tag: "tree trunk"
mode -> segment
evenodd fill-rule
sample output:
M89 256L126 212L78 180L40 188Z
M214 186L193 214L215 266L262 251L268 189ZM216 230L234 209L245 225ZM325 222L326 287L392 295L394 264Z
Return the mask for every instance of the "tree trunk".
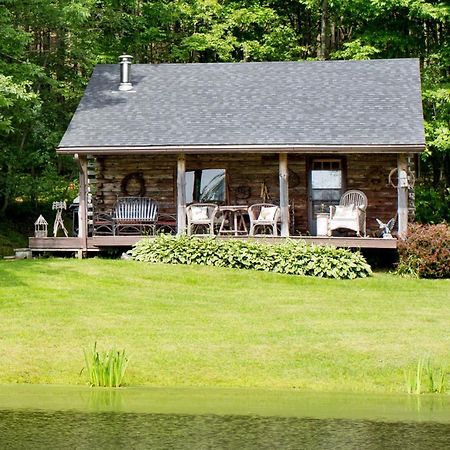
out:
M329 5L328 0L322 0L321 24L320 43L320 50L319 57L322 59L329 59L330 55L331 39L331 31L329 9Z

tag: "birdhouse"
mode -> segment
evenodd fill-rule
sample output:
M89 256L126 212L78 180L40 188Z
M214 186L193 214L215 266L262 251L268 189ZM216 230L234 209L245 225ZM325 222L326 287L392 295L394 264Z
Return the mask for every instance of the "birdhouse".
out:
M48 233L48 224L44 217L41 214L36 221L35 224L35 237L38 238L42 238L47 237Z

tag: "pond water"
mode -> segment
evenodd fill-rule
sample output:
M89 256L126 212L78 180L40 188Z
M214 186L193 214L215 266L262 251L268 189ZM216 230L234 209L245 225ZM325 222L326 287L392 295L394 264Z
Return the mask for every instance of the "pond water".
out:
M93 389L78 387L18 385L14 386L0 386L0 449L214 449L446 449L450 448L450 396L423 396L328 394L293 391L243 390L231 389L161 389L139 388L113 389Z

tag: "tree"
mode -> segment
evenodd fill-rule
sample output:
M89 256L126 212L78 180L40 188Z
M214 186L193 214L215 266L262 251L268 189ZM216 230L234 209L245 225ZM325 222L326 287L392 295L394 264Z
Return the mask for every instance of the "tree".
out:
M296 60L307 59L359 59L405 57L417 57L421 59L427 141L427 150L422 158L423 177L437 189L445 192L449 185L449 80L450 70L449 41L450 5L438 0L108 0L2 0L0 6L0 211L5 209L9 199L16 198L34 203L62 196L76 169L72 161L56 155L55 150L81 97L95 63L116 63L118 55L130 52L139 63Z

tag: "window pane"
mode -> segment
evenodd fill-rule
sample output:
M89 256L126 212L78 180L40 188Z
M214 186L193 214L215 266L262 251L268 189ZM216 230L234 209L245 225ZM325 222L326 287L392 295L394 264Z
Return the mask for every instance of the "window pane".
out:
M225 169L207 169L201 171L201 179L199 201L204 202L212 201L215 202L220 202L225 201Z
M342 186L342 174L340 170L314 170L311 172L312 180L312 189L340 189Z
M186 189L185 193L186 199L186 203L192 203L194 200L194 171L187 171L185 175L186 181Z
M339 189L317 189L312 191L312 200L315 201L339 201L341 196L341 190Z
M333 161L331 167L332 170L339 170L340 168L340 161Z
M186 203L199 202L224 202L226 199L226 173L225 169L203 169L205 170L186 171Z

